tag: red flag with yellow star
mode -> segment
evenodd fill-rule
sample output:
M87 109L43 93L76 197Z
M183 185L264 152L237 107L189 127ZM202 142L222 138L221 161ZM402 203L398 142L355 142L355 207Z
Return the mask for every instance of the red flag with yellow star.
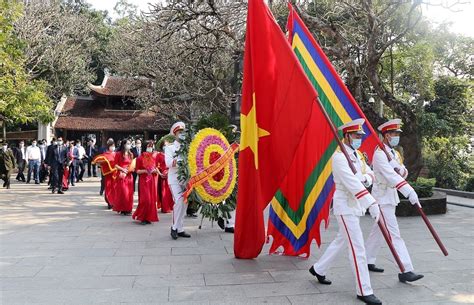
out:
M291 164L298 145L308 123L317 95L315 90L307 78L302 68L279 26L274 19L269 9L262 0L250 0L248 5L247 26L244 60L244 70L241 109L241 138L239 160L239 172L236 223L234 241L234 253L237 258L256 258L261 251L265 240L265 230L263 216L263 211L269 203L283 180Z

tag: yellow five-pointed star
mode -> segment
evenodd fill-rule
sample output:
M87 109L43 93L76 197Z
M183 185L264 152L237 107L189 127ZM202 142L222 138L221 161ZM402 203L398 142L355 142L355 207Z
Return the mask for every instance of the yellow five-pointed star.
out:
M242 133L241 137L240 150L243 150L248 147L253 151L254 157L255 168L258 169L258 142L260 137L265 137L271 134L267 131L258 127L257 120L255 101L255 93L253 93L252 107L251 108L247 115L241 114L241 129Z

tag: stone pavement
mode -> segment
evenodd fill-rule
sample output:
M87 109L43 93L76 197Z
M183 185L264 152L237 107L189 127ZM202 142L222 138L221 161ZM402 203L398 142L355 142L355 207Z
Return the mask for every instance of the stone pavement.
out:
M90 180L78 184L64 195L51 195L44 185L13 184L11 190L0 189L1 224L0 239L0 304L260 304L363 304L355 299L354 283L347 258L347 252L342 253L337 263L327 276L334 282L329 286L319 285L306 270L323 252L314 246L310 260L290 257L262 255L256 260L236 260L233 256L233 236L205 222L202 230L198 230L199 220L186 218L185 225L192 238L173 241L168 234L172 215L160 214L160 223L143 227L130 219L106 210L102 197L98 196L98 180ZM385 267L386 273L370 275L376 295L387 304L474 304L474 209L449 205L447 215L429 217L451 254L447 257L443 256L421 220L417 217L400 219L401 230L412 256L416 271L424 274L425 278L413 284L398 283L396 266L391 262L388 248L382 249L378 265ZM333 220L328 231L322 233L323 251L335 235L338 226ZM372 223L368 216L361 220L366 236ZM267 245L263 253L269 252Z

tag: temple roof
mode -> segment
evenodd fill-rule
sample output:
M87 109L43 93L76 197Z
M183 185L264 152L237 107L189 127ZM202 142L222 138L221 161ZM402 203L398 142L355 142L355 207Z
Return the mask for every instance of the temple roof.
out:
M72 130L100 130L119 131L168 130L173 122L169 119L152 111L108 110L100 103L95 103L92 99L84 97L68 97L54 126L56 128Z
M151 82L149 79L141 77L123 77L106 75L101 85L94 85L90 84L88 85L92 92L98 95L103 96L112 96L133 97L137 96L141 92L149 90L151 86Z

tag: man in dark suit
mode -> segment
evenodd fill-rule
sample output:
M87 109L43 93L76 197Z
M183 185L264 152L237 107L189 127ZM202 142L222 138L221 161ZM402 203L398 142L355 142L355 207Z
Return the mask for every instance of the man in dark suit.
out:
M97 167L94 163L93 165L92 162L93 158L97 155L98 151L97 147L95 144L93 139L90 139L87 146L86 151L87 163L88 163L87 167L88 173L88 177L91 177L93 174L93 177L97 177Z
M53 138L50 145L48 146L46 150L45 163L47 166L49 173L48 182L49 188L47 189L52 189L52 176L53 176L51 168L52 163L53 159L54 151L54 146L58 144L57 143L56 138L53 137Z
M53 146L53 151L51 161L51 168L53 180L52 183L52 193L56 193L56 189L58 194L63 194L62 181L63 176L64 172L64 167L68 161L68 148L63 145L63 141L62 137L58 137L57 145Z
M26 182L25 175L24 177L24 172L26 165L26 148L23 140L19 142L19 147L14 149L14 154L16 159L18 171L18 176L17 174L16 180L19 181Z
M136 158L137 158L141 155L142 151L142 143L141 139L137 139L135 142L135 147L132 148L131 151L135 159ZM134 187L134 193L135 191L135 187L137 178L137 174L134 172L131 174L133 175Z

